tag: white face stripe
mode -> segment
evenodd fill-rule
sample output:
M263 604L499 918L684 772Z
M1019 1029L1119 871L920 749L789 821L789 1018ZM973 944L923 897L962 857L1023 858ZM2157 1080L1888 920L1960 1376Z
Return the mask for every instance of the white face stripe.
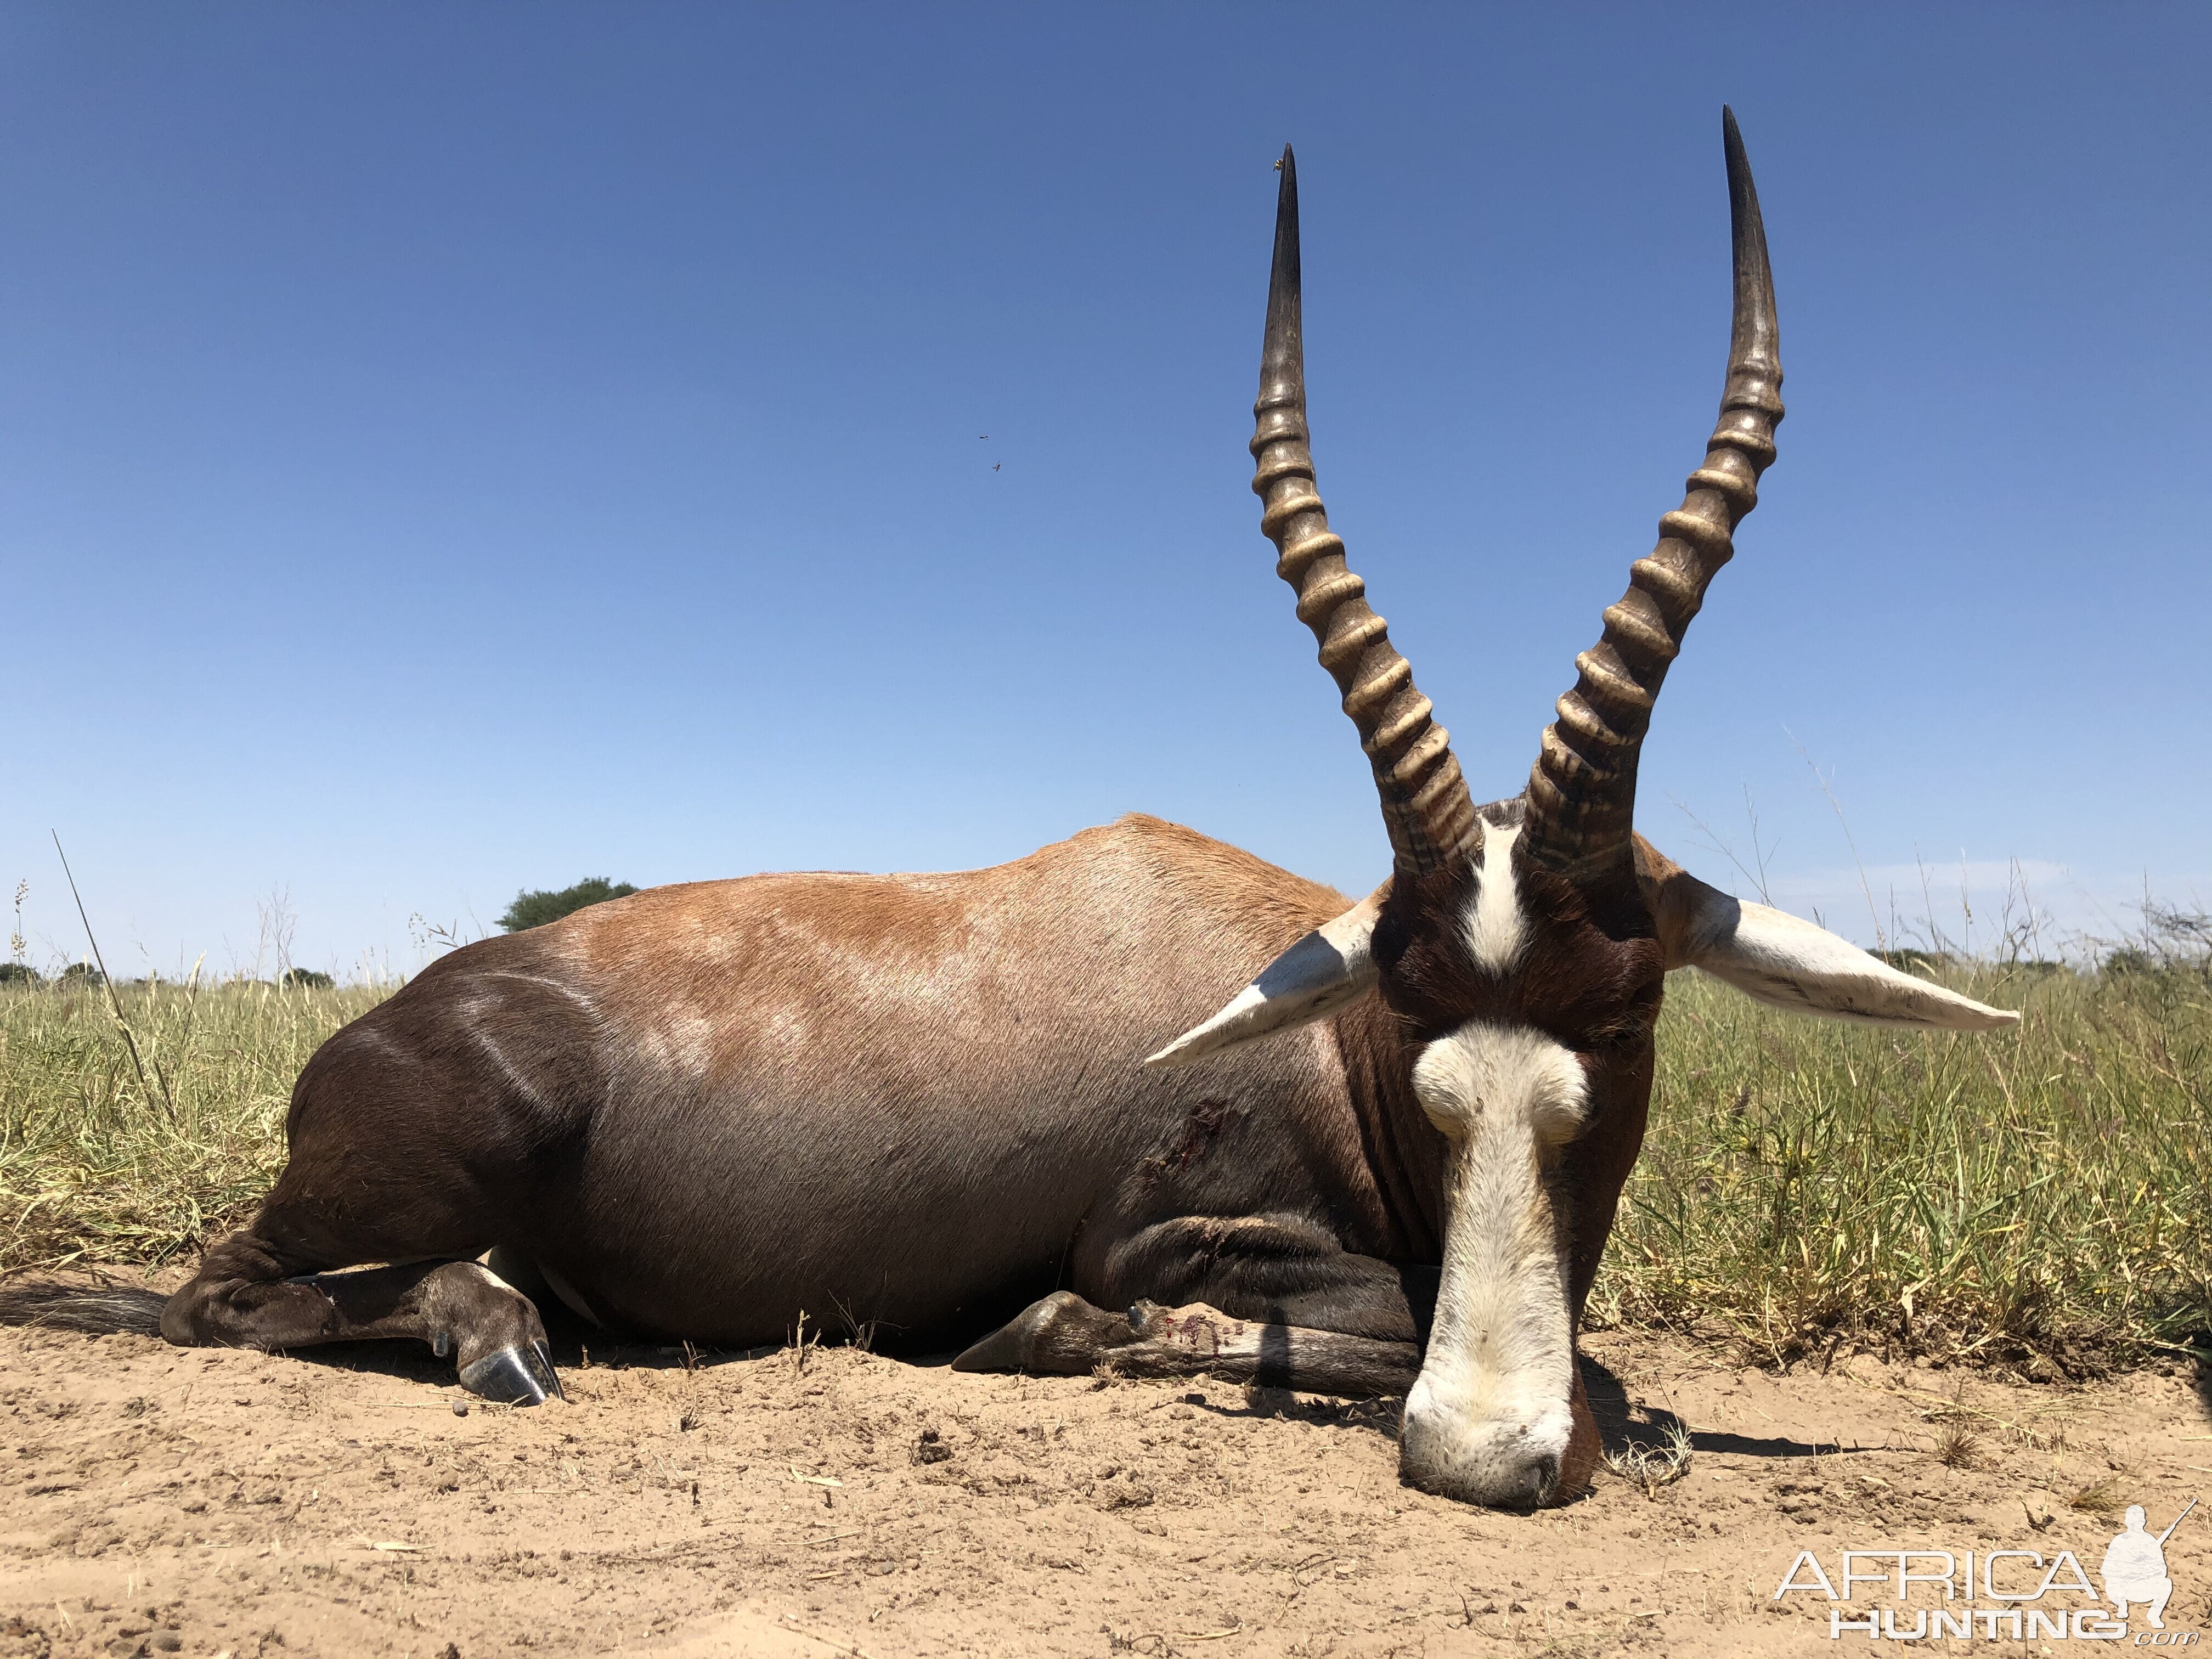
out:
M1526 943L1526 921L1521 908L1511 854L1522 826L1485 823L1482 846L1476 866L1476 891L1462 917L1462 935L1474 962L1480 967L1502 975L1511 968Z
M1422 1371L1407 1399L1402 1456L1421 1484L1480 1502L1532 1502L1547 1496L1531 1471L1559 1464L1571 1430L1572 1335L1568 1309L1567 1242L1544 1176L1546 1154L1573 1137L1589 1107L1586 1073L1573 1052L1534 1030L1472 1022L1427 1047L1414 1066L1414 1088L1424 1108L1454 1143L1446 1237L1436 1313Z

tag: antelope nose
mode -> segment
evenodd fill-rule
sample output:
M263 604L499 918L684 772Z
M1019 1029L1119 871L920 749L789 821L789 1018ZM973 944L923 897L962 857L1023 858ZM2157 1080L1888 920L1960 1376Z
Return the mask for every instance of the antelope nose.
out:
M1457 1501L1503 1509L1529 1509L1546 1505L1557 1488L1561 1460L1546 1452L1516 1462L1494 1462L1480 1472L1401 1456L1401 1480L1421 1490Z
M1550 1503L1557 1493L1561 1473L1564 1436L1553 1433L1548 1423L1510 1420L1477 1424L1408 1409L1401 1435L1401 1477L1405 1483L1441 1497L1496 1508L1533 1508Z

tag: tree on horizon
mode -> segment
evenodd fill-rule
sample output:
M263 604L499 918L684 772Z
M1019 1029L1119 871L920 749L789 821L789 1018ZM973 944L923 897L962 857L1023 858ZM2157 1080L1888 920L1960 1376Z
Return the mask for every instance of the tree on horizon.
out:
M605 877L592 877L559 891L523 890L497 921L502 930L512 933L556 921L587 906L636 893L640 890L632 884L611 882Z

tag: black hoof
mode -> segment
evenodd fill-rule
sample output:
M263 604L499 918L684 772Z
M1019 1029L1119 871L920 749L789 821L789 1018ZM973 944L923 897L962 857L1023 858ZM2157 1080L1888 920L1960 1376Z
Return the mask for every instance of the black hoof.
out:
M550 1397L565 1399L544 1341L533 1340L526 1349L510 1346L496 1350L459 1370L460 1385L471 1392L492 1401L526 1406L538 1405Z
M1120 1316L1106 1314L1071 1291L1058 1291L1034 1304L1008 1324L970 1346L952 1361L952 1370L963 1371L1016 1371L1048 1375L1079 1375L1087 1372L1113 1348L1132 1341L1130 1322Z
M1012 1322L969 1346L951 1361L951 1370L968 1372L1022 1371L1030 1368L1038 1340L1069 1306L1084 1305L1073 1292L1058 1291L1033 1304Z

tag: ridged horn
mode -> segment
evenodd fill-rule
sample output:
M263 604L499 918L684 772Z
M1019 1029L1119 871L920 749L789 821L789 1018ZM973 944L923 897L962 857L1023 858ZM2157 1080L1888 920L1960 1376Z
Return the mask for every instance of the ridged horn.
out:
M1703 465L1688 478L1683 507L1662 516L1656 550L1632 566L1627 593L1605 612L1601 641L1577 658L1578 682L1557 704L1558 719L1545 730L1528 788L1527 824L1521 843L1539 864L1579 880L1600 874L1629 856L1639 751L1662 683L1713 577L1733 554L1732 531L1756 503L1758 479L1774 458L1773 430L1783 417L1778 326L1767 250L1753 182L1734 113L1723 107L1723 136L1730 194L1734 265L1734 319L1721 415Z
M1481 833L1462 771L1429 701L1415 689L1409 664L1389 641L1386 623L1365 602L1364 580L1346 568L1342 539L1330 529L1316 484L1304 404L1298 210L1294 155L1287 144L1281 158L1275 240L1252 451L1257 467L1252 487L1264 504L1261 527L1279 552L1277 572L1297 594L1297 614L1311 629L1372 767L1397 870L1419 874L1472 856Z

